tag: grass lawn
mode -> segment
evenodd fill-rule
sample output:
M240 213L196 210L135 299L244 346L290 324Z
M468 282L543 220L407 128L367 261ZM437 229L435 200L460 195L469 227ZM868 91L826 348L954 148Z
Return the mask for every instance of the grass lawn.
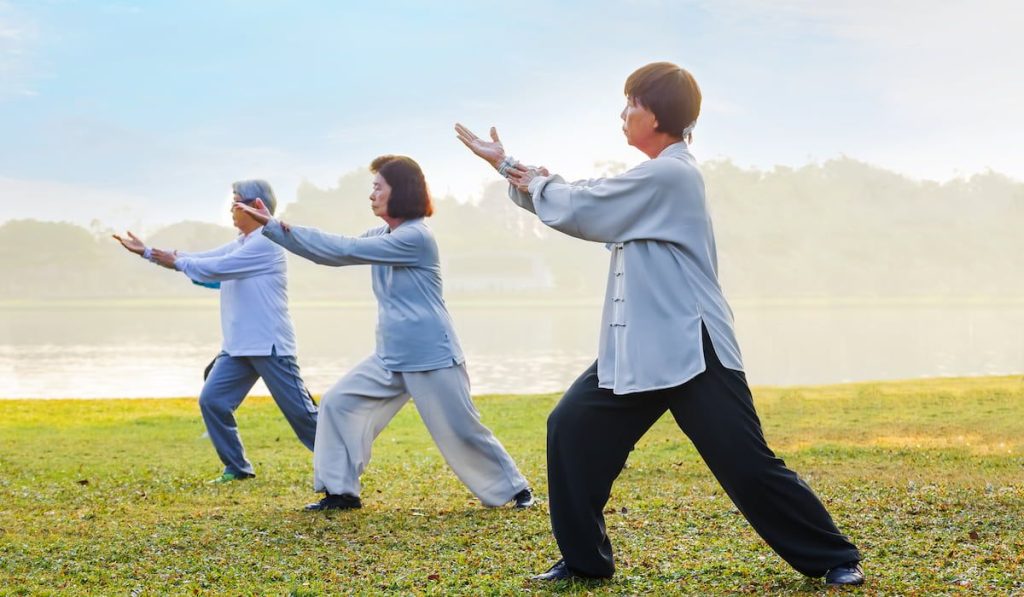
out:
M295 440L271 400L250 398L238 412L244 441L259 477L221 487L204 484L221 471L193 400L0 401L0 594L375 594L496 594L556 591L603 594L825 593L819 581L802 578L766 547L735 510L668 415L643 439L616 485L605 515L618 555L618 576L603 585L571 584L538 588L524 582L524 575L545 570L557 557L544 502L529 511L482 508L447 468L411 406L407 406L376 441L374 459L364 477L363 510L305 514L300 506L312 500L310 454ZM864 594L1024 594L1024 378L1002 377L754 390L769 444L819 492L842 530L862 548L869 577ZM485 421L509 449L541 498L545 498L544 423L557 395L477 397Z

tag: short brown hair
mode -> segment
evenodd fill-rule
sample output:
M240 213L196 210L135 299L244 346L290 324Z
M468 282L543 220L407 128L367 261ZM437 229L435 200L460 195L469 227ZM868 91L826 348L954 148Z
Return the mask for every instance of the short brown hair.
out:
M431 216L433 212L432 202L423 172L417 162L407 156L383 155L374 159L370 166L370 171L383 177L391 188L391 193L388 203L388 215L393 218L411 219Z
M674 64L666 62L655 62L639 68L627 78L624 88L625 95L653 113L658 123L656 130L677 137L682 137L684 129L696 120L700 112L701 92L693 76L686 70Z

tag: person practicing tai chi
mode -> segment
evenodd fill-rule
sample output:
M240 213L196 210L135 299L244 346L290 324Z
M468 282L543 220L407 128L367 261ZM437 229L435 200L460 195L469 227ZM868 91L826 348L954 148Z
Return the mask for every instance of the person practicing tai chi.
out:
M113 235L126 249L164 267L181 271L195 283L219 289L223 345L208 373L199 398L199 404L208 434L225 468L222 474L210 482L219 483L247 479L255 476L253 465L246 457L234 414L258 378L262 378L299 440L311 451L314 447L318 410L301 377L296 358L296 339L288 308L286 253L259 233L261 224L245 212L232 209L233 224L242 233L233 241L211 251L191 253L150 248L129 231L126 237ZM274 213L276 200L270 184L261 180L248 180L233 183L233 204L251 205Z
M375 354L361 362L323 395L313 461L315 490L327 494L321 500L305 507L309 510L361 508L360 477L369 462L373 440L411 397L437 446L456 475L485 506L494 507L512 502L518 509L534 505L532 493L512 458L482 421L470 397L470 383L462 352L443 298L438 246L424 219L434 210L420 165L406 156L378 156L369 167L375 175L370 201L371 211L386 223L357 237L334 235L312 228L286 225L255 206L238 203L234 209L264 224L263 234L286 249L321 265L338 266L368 264L372 266L372 287L379 304Z
M668 409L734 503L758 533L786 562L808 577L825 577L828 585L863 583L859 551L838 529L817 496L766 444L745 375L733 326L733 317L718 282L716 248L703 180L688 146L700 108L701 94L691 73L673 64L661 62L647 65L630 74L625 84L626 105L621 114L626 142L651 158L619 176L568 182L542 168L526 167L507 155L494 127L486 141L458 123L455 127L458 139L510 181L510 198L550 227L583 240L605 243L611 255L597 361L571 385L547 420L547 458L551 523L563 559L533 579L543 581L584 577L607 578L614 574L613 552L602 515L613 485L635 444Z

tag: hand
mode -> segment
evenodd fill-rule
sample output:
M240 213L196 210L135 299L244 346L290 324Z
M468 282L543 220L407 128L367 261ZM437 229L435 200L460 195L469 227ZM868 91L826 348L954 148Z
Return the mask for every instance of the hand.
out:
M529 193L528 188L531 181L539 176L549 176L549 171L544 167L539 168L530 166L519 165L506 171L506 179L515 187L520 191Z
M262 225L266 225L272 217L270 213L261 200L257 199L251 206L241 202L235 202L232 207L236 211L238 211L248 215Z
M145 244L131 232L127 231L127 238L114 234L111 236L115 239L126 249L131 252L141 256L145 250Z
M483 159L496 169L505 157L505 153L503 145L494 126L490 130L491 142L486 141L478 137L463 125L456 123L455 128L458 139L475 154Z
M152 249L151 253L151 257L153 261L162 266L169 269L175 269L176 251L166 251L158 249Z

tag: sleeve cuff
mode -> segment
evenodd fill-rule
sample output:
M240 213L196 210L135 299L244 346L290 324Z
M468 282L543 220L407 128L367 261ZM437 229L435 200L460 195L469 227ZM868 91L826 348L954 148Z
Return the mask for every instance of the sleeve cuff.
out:
M283 231L279 221L275 218L270 218L266 224L262 228L261 232L263 236L270 238L280 237Z
M557 178L557 175L552 175L550 176L538 176L532 179L528 186L528 191L531 196L535 198L540 190L548 183Z

